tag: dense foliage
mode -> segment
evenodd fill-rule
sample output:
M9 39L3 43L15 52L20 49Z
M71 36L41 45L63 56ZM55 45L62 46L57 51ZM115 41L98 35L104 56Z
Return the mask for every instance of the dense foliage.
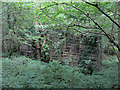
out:
M118 71L117 73L118 66L118 62L111 60L115 57L111 56L111 58L109 58L103 61L103 67L102 71L98 72L94 72L94 74L92 75L85 75L82 73L81 72L79 68L74 68L70 66L66 65L62 65L57 61L50 62L49 64L44 63L40 61L32 60L28 58L24 57L11 57L11 59L5 58L3 58L3 84L2 82L3 88L9 87L14 88L117 88L118 82Z
M83 0L85 2L24 2L2 2L2 12L3 20L2 24L3 28L2 32L3 34L2 42L3 60L3 81L2 85L4 89L9 87L12 88L118 88L118 72L118 65L120 65L120 44L120 35L119 30L120 32L120 26L117 21L119 18L119 13L117 13L117 8L120 12L120 3L116 2L94 2L90 3ZM65 53L71 52L75 55L75 51L77 54L79 50L79 58L77 64L73 65L73 61L76 59L70 57L69 53L66 60ZM67 44L76 44L72 42L77 42L78 46L71 45L71 47L67 47ZM70 48L65 51L64 53L65 48ZM57 59L54 59L55 56L57 56ZM73 56L76 58L78 56ZM95 64L92 63L95 62Z
M65 35L63 34L69 34L82 35L92 33L92 34L97 33L98 36L100 34L105 36L101 37L103 38L102 42L104 43L103 47L107 47L109 43L109 41L106 37L105 33L101 32L101 31L88 17L77 9L75 8L78 8L84 12L92 18L103 28L106 33L108 33L108 36L114 37L115 42L118 42L117 37L118 30L116 25L113 26L111 21L102 13L96 8L92 6L85 3L80 3L76 2L72 3L57 3L53 2L37 3L28 2L30 3L18 2L13 2L9 3L3 3L3 51L8 53L8 56L15 52L19 51L21 45L25 45L32 46L34 51L35 51L34 54L36 54L35 47L38 39L40 45L42 45L44 40L48 41L47 42L43 48L48 48L52 44L55 49L58 49L54 46L60 46L58 45L63 44L63 41L67 38L63 36ZM105 2L103 3L98 3L99 7L111 17L113 18L115 14L111 11L115 11L116 5L115 3ZM44 56L47 55L49 60L49 49L44 49L43 53L46 52L46 54L43 54L42 56L45 60ZM56 42L53 41L53 38L56 38L57 36L61 36L61 39ZM116 15L115 20L119 19L118 18L118 15ZM36 28L38 25L38 31L35 30L35 26ZM38 24L36 26L35 24L36 20ZM44 32L42 31L44 28ZM36 55L32 55L35 56L36 58ZM46 37L43 36L46 35Z

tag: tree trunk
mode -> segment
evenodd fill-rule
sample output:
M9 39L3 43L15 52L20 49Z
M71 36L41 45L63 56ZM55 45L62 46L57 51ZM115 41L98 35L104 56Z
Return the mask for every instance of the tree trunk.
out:
M41 60L41 54L40 56L41 52L40 46L39 41L40 40L35 40L37 41L36 47L37 57L38 60ZM38 29L38 23L39 22L35 21L35 30L37 33ZM33 0L33 3L35 3L35 0ZM36 3L34 6L36 7ZM36 17L36 16L35 15L35 17Z
M2 9L0 9L0 15L1 13L0 18L0 88L2 88ZM2 8L2 2L0 2L0 8Z
M119 82L118 80L119 86L120 89L120 50L118 50L118 56L119 66L117 67L119 67L118 71L119 69L118 73L119 77L118 78ZM120 28L118 28L118 37L119 47L120 45ZM118 13L120 13L120 0L118 3ZM120 16L118 16L118 22L120 26Z
M37 41L36 49L37 53L37 59L40 60L41 60L41 54L40 56L41 52L40 47L39 40L35 40ZM38 25L37 27L38 24L36 20L35 24L36 22L35 26L36 24L35 31L38 31Z
M102 43L101 39L102 39L102 32L100 32L101 34L100 36L98 36L99 43L98 44L98 53L97 66L98 71L100 71L102 67Z

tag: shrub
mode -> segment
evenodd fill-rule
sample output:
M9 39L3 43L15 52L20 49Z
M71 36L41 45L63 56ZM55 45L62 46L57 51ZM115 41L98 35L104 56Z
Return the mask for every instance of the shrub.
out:
M59 64L59 62L53 60L53 62L48 63L44 63L40 61L34 60L24 57L17 57L19 58L13 57L12 59L4 58L3 59L3 82L2 84L3 88L9 88L7 87L16 88L113 88L111 87L116 88L118 84L117 80L118 78L118 73L117 71L118 69L115 63L106 61L105 63L103 60L103 68L101 72L97 72L90 76L91 75L84 75L80 70L78 67L74 68L71 66L67 65L63 65ZM110 64L107 67L106 66L105 68L106 64ZM113 65L112 67L110 66Z

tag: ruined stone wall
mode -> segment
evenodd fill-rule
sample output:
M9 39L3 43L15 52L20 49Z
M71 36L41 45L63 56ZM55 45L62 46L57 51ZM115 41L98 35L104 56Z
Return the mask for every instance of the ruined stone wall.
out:
M92 62L93 64L94 62L94 67L96 67L97 63L98 56L99 52L98 53L99 49L99 41L98 43L99 37L98 39L99 35L98 37L92 36L88 35L90 36L86 36L80 37L81 36L76 36L72 35L74 36L67 35L67 40L64 42L63 42L61 46L57 48L61 50L61 52L57 53L54 55L53 54L53 59L58 60L67 60L69 61L70 59L70 64L71 62L73 66L77 66L82 60L91 60Z
M99 52L98 51L99 43L97 42L99 38L98 37L94 38L91 36L85 36L81 37L80 35L78 36L72 35L72 36L70 35L65 36L67 37L65 41L61 42L59 41L61 40L65 38L66 37L60 36L56 36L58 37L53 38L52 42L50 46L50 48L52 51L50 52L51 56L50 54L51 58L49 59L58 60L68 60L68 62L72 63L73 66L77 66L82 60L91 60L95 63L97 62ZM31 56L34 54L33 47L31 47L27 45L22 45L21 47L21 51L24 55ZM61 43L60 44L60 45L57 44ZM29 43L31 43L30 41ZM95 65L97 64L93 64ZM89 41L90 40L92 41ZM59 46L56 46L57 45Z

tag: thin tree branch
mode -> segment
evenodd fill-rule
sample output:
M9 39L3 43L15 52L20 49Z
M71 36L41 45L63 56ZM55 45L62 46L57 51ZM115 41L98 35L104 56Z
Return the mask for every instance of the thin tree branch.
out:
M96 27L90 27L79 25L74 24L74 25L67 26L70 27L76 26L88 29L100 29ZM48 15L43 11L42 11L47 17L59 23L60 25L61 23L59 21L53 18Z
M106 32L104 30L99 24L90 17L88 16L90 15L85 14L83 11L78 8L74 6L72 6L72 7L81 12L88 18L95 23L98 27L105 35L109 40L109 41L115 45L118 49L120 52L120 49L119 44L115 42L113 38L111 38L109 34ZM67 3L59 3L61 4L70 5Z
M96 4L93 4L88 2L84 0L81 0L84 2L95 7L107 17L120 28L120 25L107 14Z
M69 26L70 27L76 26L88 29L100 29L96 27L89 27L76 24Z
M115 20L117 13L117 9L118 7L117 6L118 2L116 2L115 8L116 6L114 14L114 20ZM119 56L118 53L114 47L113 44L110 43L110 44L115 52L116 55L119 60ZM114 27L114 22L112 25L111 34L111 39L114 35L113 33Z
M49 5L45 7L40 9L41 10L51 7L56 5L60 5L58 3L54 3L56 4Z
M82 35L88 33L100 34L100 33L89 31L84 31L82 32L75 28L73 28L69 27L69 28L73 29L78 32L82 34Z
M120 48L118 44L118 42L117 44L115 40L114 42L114 39L110 37L110 35L106 32L104 30L99 24L86 14L81 10L78 8L74 6L70 6L81 12L88 18L95 23L98 27L105 35L109 40L109 41L115 45L118 49L120 52ZM113 22L120 28L120 25L117 23L109 16L100 9L97 4L92 4L88 2L87 3L96 7L97 8L105 15ZM65 3L58 3L60 4L57 3L55 4L47 6L50 7L52 6L62 4L69 5L71 4ZM46 6L45 8L41 8L43 9L47 8ZM83 1L84 1L85 0L83 0Z
M61 23L59 21L53 18L48 15L42 10L43 13L49 18L59 23Z
M114 18L113 19L115 20L117 13L117 1L115 6L116 8L115 7ZM112 24L111 35L111 39L113 36L114 24L113 22Z
M111 11L109 12L115 13L115 11ZM120 13L118 13L116 14L120 16ZM109 8L108 10L110 10Z

